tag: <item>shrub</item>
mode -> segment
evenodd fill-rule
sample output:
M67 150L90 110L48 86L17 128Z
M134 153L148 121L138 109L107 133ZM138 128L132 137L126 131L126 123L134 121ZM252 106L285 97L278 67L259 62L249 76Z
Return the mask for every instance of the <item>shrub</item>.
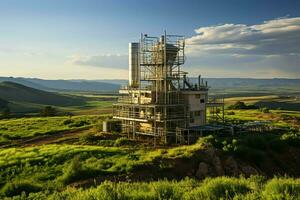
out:
M264 160L266 156L265 153L259 150L254 149L243 145L240 145L236 147L235 155L244 160L251 161L257 164L259 164Z
M286 141L282 140L278 138L274 139L269 142L269 145L272 150L277 152L281 152L287 148L287 144Z
M1 118L9 118L11 114L11 112L9 108L7 107L5 107L1 112Z
M239 143L237 139L233 139L231 140L227 140L229 141L225 140L223 141L222 144L223 145L222 150L225 152L234 152L237 148L238 143Z
M10 197L22 194L24 192L27 194L41 191L42 189L41 185L31 182L33 181L21 180L14 180L16 181L9 182L5 184L1 190L1 193L6 196Z
M40 115L44 117L48 117L55 116L57 113L56 109L54 107L50 106L48 106L44 107L45 108L41 111Z
M115 140L98 140L97 143L97 145L101 146L110 147L114 146L115 144Z
M233 110L238 109L257 109L258 107L252 104L248 105L247 105L243 102L241 101L239 101L234 104L229 106L228 108L231 109L235 109Z
M227 115L235 115L235 112L231 111L227 112Z
M74 123L74 120L72 119L66 119L61 123L64 125L68 125Z
M263 196L267 199L292 199L294 200L299 199L300 193L300 181L290 178L274 178L267 183L263 192Z
M210 146L214 146L215 140L214 136L212 135L207 135L209 136L202 137L197 140L197 144L207 145Z
M114 145L115 146L120 146L129 145L130 144L130 140L129 139L125 137L121 137L121 138L116 139Z
M226 199L233 199L236 195L241 194L245 194L251 191L250 187L247 184L246 180L242 178L239 179L235 178L222 177L218 177L218 178L211 179L207 179L203 182L201 186L195 189L189 193L187 193L186 199L196 200L201 199L209 199L213 200Z
M291 131L291 132L283 134L281 137L282 140L286 141L289 145L293 146L298 147L300 146L300 135Z
M270 113L270 112L269 108L265 107L263 107L259 109L261 112L266 113Z
M81 178L83 170L82 164L79 158L79 156L75 156L71 162L67 167L63 169L63 175L59 177L58 178L58 182L61 182L63 184L67 184L72 182Z
M265 136L259 135L249 135L245 137L244 140L247 146L248 146L255 149L264 150L267 148L267 142L264 137Z
M155 189L155 194L156 198L154 199L165 200L181 200L183 195L183 193L181 192L179 187L176 187L176 184L172 184L171 182L165 181L160 181L153 184L154 191Z
M91 143L96 142L97 138L98 140L97 135L96 137L93 133L89 132L87 133L81 134L79 137L79 141L83 143Z
M69 127L80 127L91 124L87 121L85 120L78 120L80 121L76 121L69 125Z

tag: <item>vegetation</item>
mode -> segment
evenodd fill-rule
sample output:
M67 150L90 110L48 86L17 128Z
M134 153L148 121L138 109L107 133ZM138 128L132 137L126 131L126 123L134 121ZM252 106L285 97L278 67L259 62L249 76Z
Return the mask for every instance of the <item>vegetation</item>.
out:
M216 135L207 135L198 140L196 144L177 147L173 146L153 148L149 145L144 145L130 140L120 133L102 133L102 120L109 115L100 115L106 108L110 113L112 102L111 97L84 94L90 100L80 105L65 107L55 107L47 105L40 105L39 109L44 108L45 117L13 118L0 120L0 142L3 146L0 150L0 199L159 199L250 199L285 199L296 200L300 195L300 182L298 178L300 174L300 162L296 159L300 151L299 112L281 109L271 109L267 106L258 109L253 107L249 110L249 105L256 105L258 97L240 98L231 99L232 110L226 110L226 120L237 125L246 122L261 120L268 120L275 129L259 133L253 132L246 132L239 135L224 134ZM219 163L223 164L230 160L235 162L238 168L245 166L251 167L264 176L259 175L242 177L239 172L231 178L223 175L232 175L225 170L219 177L208 177L217 175L214 167ZM199 163L207 163L208 174L202 181L197 175ZM71 112L76 116L61 116L51 117L53 109L57 111ZM39 139L45 142L51 137L55 139L50 143L39 143ZM26 143L31 140L38 142Z
M43 104L57 106L64 106L79 105L85 102L82 98L80 98L71 96L67 96L56 93L43 91L25 86L17 83L9 82L1 82L0 85L0 95L2 99L9 101L25 102Z
M7 107L8 102L7 101L0 98L0 110L2 110L2 109Z
M103 117L91 115L85 116L77 116L69 117L65 116L59 117L42 117L24 118L5 120L0 120L0 143L7 143L12 140L20 139L31 138L36 136L49 135L66 131L73 131L82 129L90 127L102 121Z
M288 128L293 127L299 129L300 127L300 113L299 111L279 110L270 110L269 108L267 112L262 112L261 110L257 109L249 109L247 110L234 110L234 115L230 114L231 110L227 110L229 111L225 112L226 116L226 120L230 123L242 122L255 121L269 121L273 123L271 125Z
M221 177L215 178L208 178L203 181L199 181L188 178L180 181L169 181L165 180L135 183L123 182L114 183L110 181L106 181L96 187L93 187L89 189L77 189L70 187L63 191L62 192L49 190L41 192L37 192L40 188L32 185L24 187L28 189L23 191L21 195L18 189L13 190L9 189L3 191L10 191L6 194L18 194L20 195L14 197L15 200L28 198L29 199L43 199L68 200L74 199L87 200L91 199L102 200L126 200L131 199L158 200L163 199L186 200L211 199L211 200L228 199L238 199L261 200L266 199L275 200L279 199L292 200L297 200L300 194L300 179L284 178L274 178L268 181L266 181L262 176L253 176L247 179L242 177L238 178ZM29 195L27 191L33 191Z
M10 109L7 107L5 107L1 112L1 118L9 118L11 114Z
M46 106L41 112L41 116L46 117L52 117L56 115L57 113L56 109L54 107L50 106Z
M250 105L247 105L243 102L242 101L238 101L234 104L229 106L228 109L257 109L258 107L254 105L248 104Z

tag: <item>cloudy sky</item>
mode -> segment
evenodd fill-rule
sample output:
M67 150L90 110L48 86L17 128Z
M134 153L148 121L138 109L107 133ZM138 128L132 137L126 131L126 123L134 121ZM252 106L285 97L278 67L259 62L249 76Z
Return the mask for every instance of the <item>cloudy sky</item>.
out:
M204 1L198 0L107 0L0 0L0 76L16 76L52 79L118 79L127 78L128 56L128 42L137 41L141 33L147 33L151 35L161 35L165 29L168 33L186 36L186 53L187 61L184 68L193 76L201 74L205 77L237 77L270 78L278 77L291 78L300 78L300 0L293 0L209 0Z

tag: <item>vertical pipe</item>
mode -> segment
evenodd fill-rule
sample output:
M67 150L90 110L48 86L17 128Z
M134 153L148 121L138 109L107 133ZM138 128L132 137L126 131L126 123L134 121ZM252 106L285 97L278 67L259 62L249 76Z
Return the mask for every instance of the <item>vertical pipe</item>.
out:
M164 109L164 127L165 139L165 143L167 143L167 106L166 108L167 100L167 54L166 50L167 52L166 43L166 30L164 33L164 42L163 40L164 46L164 74L165 72L164 77L164 92L165 97L164 104L165 102Z

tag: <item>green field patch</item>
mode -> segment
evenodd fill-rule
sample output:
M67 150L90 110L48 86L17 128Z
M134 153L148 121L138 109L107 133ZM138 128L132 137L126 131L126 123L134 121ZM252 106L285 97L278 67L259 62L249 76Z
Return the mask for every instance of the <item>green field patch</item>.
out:
M33 137L42 135L53 134L65 131L72 131L87 127L90 127L102 121L104 117L92 115L88 116L76 116L70 117L66 116L60 117L40 117L24 118L4 120L0 120L0 135L1 141L6 142L10 140L20 139Z

